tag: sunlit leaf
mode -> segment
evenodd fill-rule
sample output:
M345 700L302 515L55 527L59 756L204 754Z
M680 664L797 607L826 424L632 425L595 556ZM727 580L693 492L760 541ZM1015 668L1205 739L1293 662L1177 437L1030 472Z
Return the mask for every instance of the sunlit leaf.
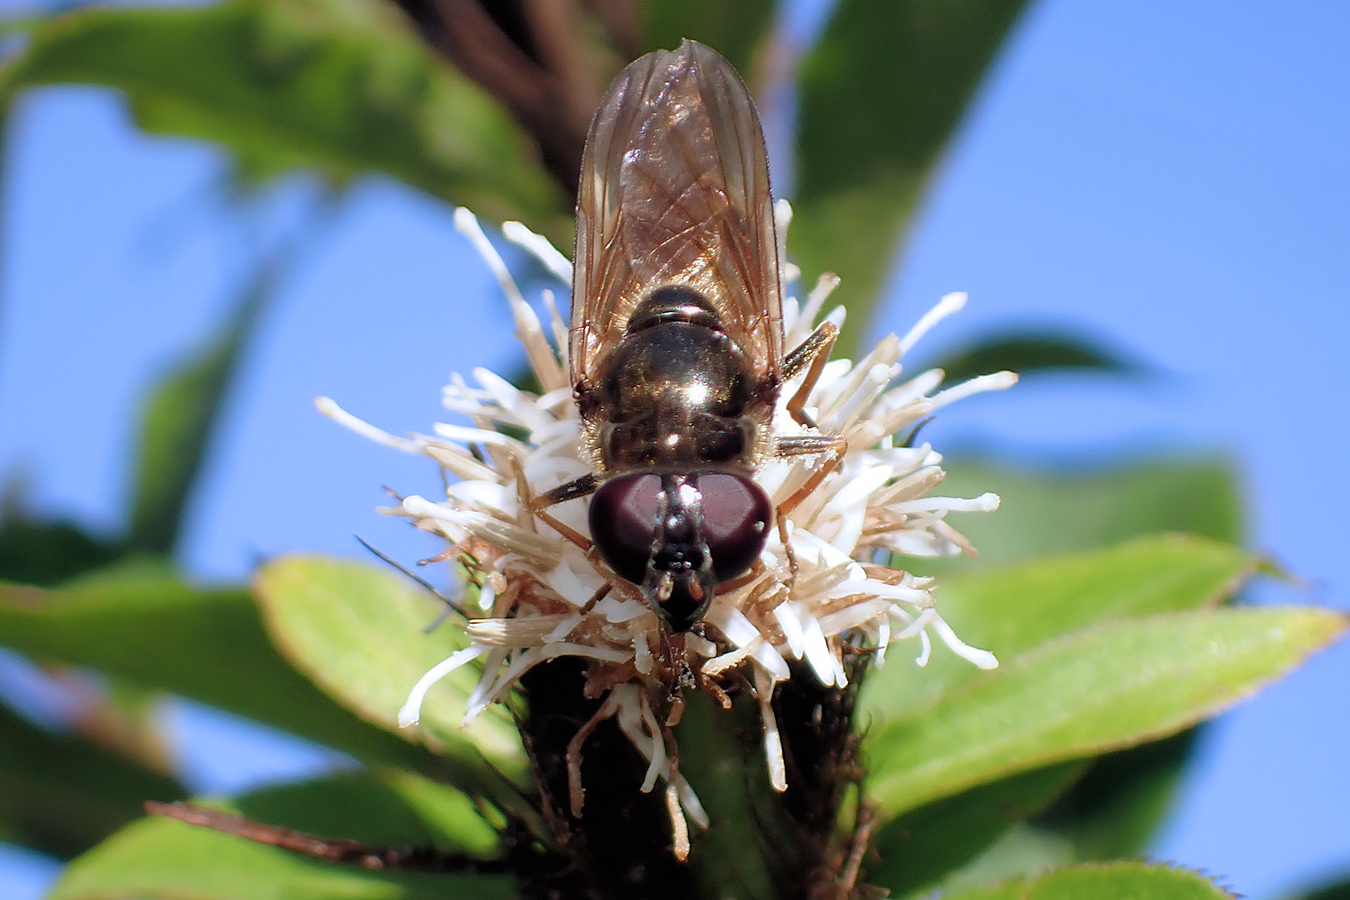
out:
M438 900L442 898L512 898L511 881L502 876L467 874L467 865L460 863L461 874L420 874L396 873L323 861L162 817L151 817L135 823L71 864L49 896L54 900L88 900L111 897L192 898L199 900ZM381 776L357 774L260 791L225 806L257 821L330 838L344 838L391 849L431 848L452 852L482 851L491 840L485 824L476 818L466 798L431 797L428 792L448 792L429 782L393 784ZM444 811L458 801L460 812L448 817ZM427 803L440 807L442 812L427 815Z
M1090 900L1197 900L1234 900L1234 896L1220 888L1200 874L1187 870L1139 862L1115 862L1117 863L1075 866L990 888L952 893L944 896L945 900Z
M802 62L796 147L798 167L794 200L796 214L789 236L789 249L811 284L819 273L833 270L843 279L835 297L848 306L850 315L840 345L846 356L855 347L893 261L899 239L911 222L926 185L990 65L1025 4L1024 0L840 0L818 44Z
M943 617L967 643L993 651L1005 664L1047 642L1100 622L1212 606L1228 598L1257 570L1258 558L1238 548L1188 536L1166 535L1138 539L1109 549L1042 559L1014 566L946 577L939 583L938 600ZM902 655L909 645L897 645L888 650L885 667L869 674L863 688L863 709L884 721L911 716L983 676L978 669L939 646L925 668L916 668Z
M979 551L978 556L957 561L961 569L985 568L1047 555L1101 547L1141 535L1168 532L1191 533L1230 543L1242 542L1244 529L1238 479L1226 459L1173 459L1138 462L1115 466L1014 466L978 459L948 458L942 492L955 496L975 496L990 490L1001 496L1000 509L992 515L969 515L953 521Z
M180 694L300 735L374 762L392 762L432 771L440 765L426 750L362 721L328 697L286 663L266 637L256 605L245 591L234 589L202 589L153 571L122 571L53 591L0 583L0 644L44 660L97 669L141 686Z
M129 760L71 734L52 733L34 725L0 705L0 839L66 859L81 853L142 814L144 800L172 801L184 797L185 791L173 778L141 767Z
M1345 616L1325 609L1279 608L1204 610L1105 623L1046 644L1011 660L921 716L890 722L868 732L865 745L872 764L868 794L880 809L892 815L1011 773L1128 746L1174 733L1216 713L1283 674L1345 631Z
M518 218L564 242L571 226L564 193L544 172L528 139L500 108L470 81L441 63L392 4L340 2L336 0L233 0L221 4L178 7L96 7L60 16L34 30L26 47L12 57L0 75L0 98L34 85L69 83L102 84L124 92L142 126L159 133L209 139L237 152L254 169L310 168L342 181L368 171L383 172L450 202L468 205L490 219Z
M428 670L468 644L462 628L443 627L426 634L425 628L444 610L437 599L402 576L365 565L319 557L286 557L267 564L257 575L256 588L272 637L291 661L327 691L372 722L396 731L398 714L413 687ZM438 751L469 762L485 757L507 771L523 775L523 753L512 719L499 705L490 706L471 728L461 728L467 699L480 675L477 666L466 666L441 681L428 696L422 710L421 726L409 733L429 735Z

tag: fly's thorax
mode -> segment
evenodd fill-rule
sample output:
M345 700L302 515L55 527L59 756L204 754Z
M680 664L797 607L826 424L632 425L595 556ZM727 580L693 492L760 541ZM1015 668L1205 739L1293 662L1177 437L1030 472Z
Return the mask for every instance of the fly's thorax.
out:
M755 416L762 391L744 354L723 330L712 305L698 292L683 286L667 286L652 292L636 309L627 330L603 364L593 400L594 418L600 420L594 436L603 467L610 471L643 467L745 464L757 459L761 430Z

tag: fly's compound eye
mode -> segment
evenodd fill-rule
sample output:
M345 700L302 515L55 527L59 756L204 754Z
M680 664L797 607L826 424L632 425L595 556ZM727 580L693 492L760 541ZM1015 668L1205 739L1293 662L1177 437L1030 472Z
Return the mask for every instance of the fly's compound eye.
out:
M631 474L614 478L601 485L593 495L589 510L589 521L592 538L604 559L617 574L629 581L639 585L643 583L657 528L662 490L661 477L654 474Z
M666 532L658 548L663 487L662 477L651 472L619 476L601 485L592 497L589 518L592 537L602 556L618 575L635 584L643 585L651 559L658 570L672 570L690 562L703 548L689 545L694 535L684 533L690 523L680 515L671 519L676 532ZM712 574L718 583L738 577L752 565L765 544L773 513L766 493L747 477L723 473L703 473L691 477L690 482L700 495L702 543L711 559Z
M772 513L769 499L761 488L748 478L724 473L710 473L697 476L697 486L702 496L703 536L712 558L713 570L719 582L728 581L744 573L754 562L765 545Z

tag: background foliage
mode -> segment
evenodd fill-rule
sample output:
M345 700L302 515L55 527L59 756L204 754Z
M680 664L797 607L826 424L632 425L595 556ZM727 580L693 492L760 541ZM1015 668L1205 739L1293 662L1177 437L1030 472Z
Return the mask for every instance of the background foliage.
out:
M355 178L377 171L494 218L517 217L567 243L567 189L531 138L531 121L443 60L430 24L417 31L392 6L291 0L182 9L94 9L35 24L0 80L11 103L35 85L81 81L118 89L146 131L208 139L230 149L244 193L296 167L324 176L302 238L268 249L217 334L158 384L146 400L126 527L111 536L8 508L0 528L0 642L50 665L90 667L105 673L67 733L54 734L6 712L4 834L13 841L68 858L118 832L71 867L56 895L174 896L183 883L219 871L218 895L359 896L481 895L504 889L500 876L371 876L156 819L135 822L142 797L180 797L152 710L161 691L177 693L292 731L366 761L370 772L239 798L237 808L258 819L376 843L428 844L483 858L496 853L493 832L456 789L510 806L520 763L508 729L467 739L448 721L417 742L389 730L408 673L444 651L413 640L423 619L410 589L376 572L339 572L322 560L274 563L254 587L204 590L185 581L169 563L233 379L279 285ZM1122 750L1183 728L1287 667L1343 627L1337 617L1313 611L1216 610L1260 563L1228 545L1241 540L1238 492L1222 460L1196 458L1070 474L1007 470L975 459L953 467L952 482L999 490L1007 504L995 523L970 523L986 572L952 576L950 616L974 643L993 646L1012 663L984 682L940 660L919 676L891 665L876 682L875 711L872 789L883 815L875 879L901 895L942 881L972 896L1218 896L1202 878L1143 866L1090 867L1001 889L982 885L1041 865L1136 854L1158 821L1190 744L1184 737ZM843 274L855 328L878 295L896 242L1018 9L1016 5L903 3L892 8L844 0L802 62L795 179L798 219L791 250L808 274L830 266ZM706 38L754 73L774 10L752 4L734 21L698 4L642 10L637 50L670 44L674 33ZM955 349L947 368L1136 372L1129 362L1065 333L1043 333ZM377 604L386 643L331 613ZM1197 537L1122 540L1161 531L1188 531ZM1033 562L1038 556L1077 552L1071 561ZM882 691L887 678L907 678L904 691ZM181 867L164 867L166 847Z

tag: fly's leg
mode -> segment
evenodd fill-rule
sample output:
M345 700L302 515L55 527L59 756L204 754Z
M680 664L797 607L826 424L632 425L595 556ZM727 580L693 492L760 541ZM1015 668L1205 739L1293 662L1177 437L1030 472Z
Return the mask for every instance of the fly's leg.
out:
M531 513L588 554L593 550L593 544L588 538L558 520L545 510L550 507L559 503L588 496L597 490L598 483L594 474L587 474L533 498L526 498L526 505Z
M787 409L794 420L800 425L815 428L816 424L803 408L822 372L838 334L838 327L827 321L822 324L796 348L783 358L783 379L788 381L809 364L809 369L801 385L788 402Z
M800 435L779 438L775 443L774 454L780 457L815 455L822 457L822 461L798 489L777 508L780 513L789 513L818 488L825 478L841 463L848 448L848 440L841 436Z
M840 436L799 435L779 438L775 443L774 454L780 457L819 455L822 459L803 484L776 508L775 517L778 530L789 564L790 574L787 586L790 591L799 572L796 557L787 533L786 516L799 505L819 487L825 478L839 466L848 448L847 440Z
M628 596L642 597L640 593L635 593L634 587L614 573L601 556L591 540L560 521L546 511L550 507L559 503L582 498L594 493L598 486L598 478L592 473L580 477L533 498L526 499L526 505L532 514L584 552L588 560L606 580L609 586L603 590L616 589ZM600 594L592 599L591 605L602 598Z

